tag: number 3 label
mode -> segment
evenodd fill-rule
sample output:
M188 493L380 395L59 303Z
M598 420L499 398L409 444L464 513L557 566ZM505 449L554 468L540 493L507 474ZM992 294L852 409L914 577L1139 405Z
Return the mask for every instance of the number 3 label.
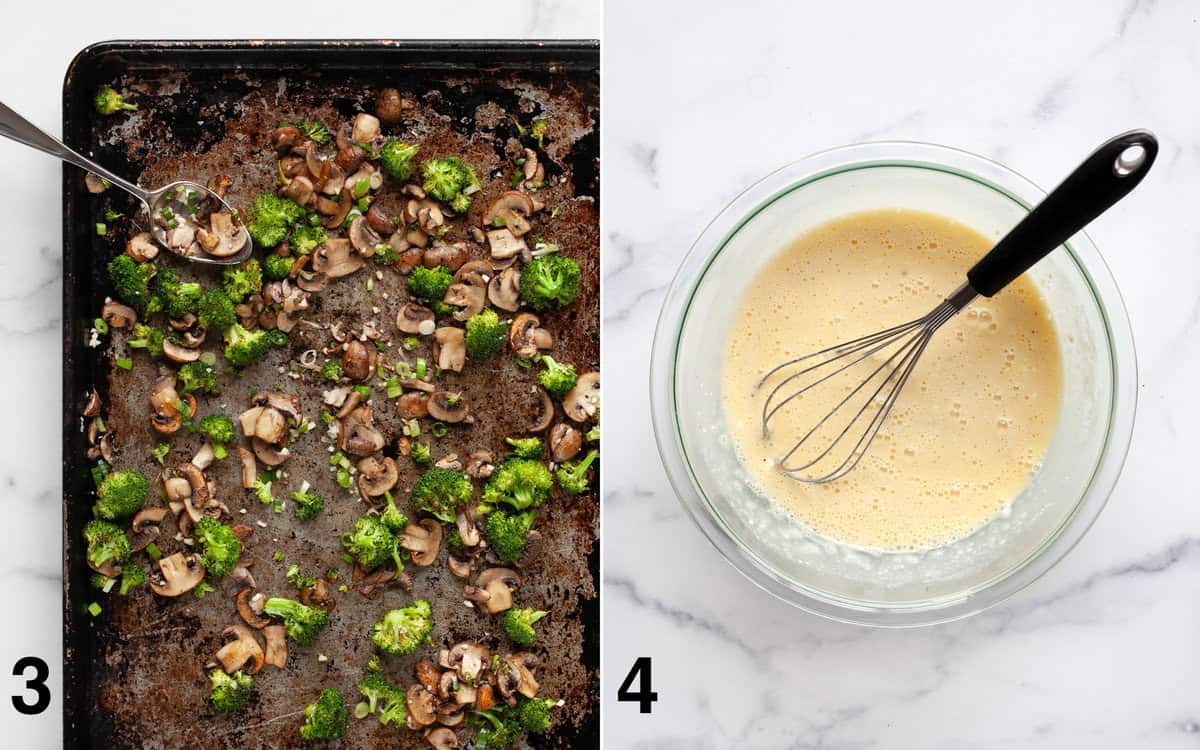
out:
M637 657L630 671L618 689L617 694L618 701L625 702L637 702L639 706L639 712L645 714L651 713L653 705L658 699L658 694L652 688L652 662L651 657ZM631 690L635 678L638 678L638 688L636 692Z
M26 690L33 691L36 697L32 703L28 702L25 696L15 695L11 697L14 708L22 714L29 715L39 714L45 711L49 705L51 698L50 690L45 684L49 674L48 664L42 659L37 657L27 656L18 660L14 666L12 675L20 677L32 666L35 676L26 679L25 686Z

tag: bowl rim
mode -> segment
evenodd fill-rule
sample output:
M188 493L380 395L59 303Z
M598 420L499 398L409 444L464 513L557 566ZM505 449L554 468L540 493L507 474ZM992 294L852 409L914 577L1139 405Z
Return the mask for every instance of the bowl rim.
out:
M815 153L774 170L739 193L702 230L681 263L666 293L654 333L649 378L652 423L659 454L676 497L694 523L730 564L761 589L798 608L836 621L879 627L911 627L948 622L976 614L1007 599L1048 572L1083 538L1107 503L1121 472L1130 446L1137 401L1137 365L1131 325L1120 291L1100 252L1084 230L1063 244L1095 298L1109 346L1112 392L1105 439L1091 477L1073 509L1040 545L1013 567L959 594L926 602L892 605L856 600L797 583L774 569L739 541L711 505L690 467L678 422L675 397L675 359L690 303L709 267L731 238L760 212L786 194L827 177L851 171L882 167L933 169L977 182L1028 210L1047 193L1018 172L994 160L957 148L916 141L877 141L840 146Z

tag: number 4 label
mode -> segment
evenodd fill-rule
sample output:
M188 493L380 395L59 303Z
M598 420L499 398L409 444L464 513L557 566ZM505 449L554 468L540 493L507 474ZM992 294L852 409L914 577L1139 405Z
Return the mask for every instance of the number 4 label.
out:
M652 688L652 658L643 656L636 659L631 669L618 689L616 698L621 702L637 702L639 706L639 712L645 714L651 713L653 705L658 699L658 694ZM637 681L637 690L633 692L632 687L636 677Z

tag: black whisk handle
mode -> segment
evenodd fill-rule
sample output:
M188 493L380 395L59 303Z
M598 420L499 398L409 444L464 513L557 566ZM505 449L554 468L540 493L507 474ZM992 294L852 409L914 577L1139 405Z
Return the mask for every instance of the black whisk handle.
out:
M1133 130L1114 137L1100 146L979 261L967 274L971 286L980 294L989 297L1002 289L1051 251L1063 243L1136 187L1154 162L1158 149L1158 142L1153 134L1145 130Z

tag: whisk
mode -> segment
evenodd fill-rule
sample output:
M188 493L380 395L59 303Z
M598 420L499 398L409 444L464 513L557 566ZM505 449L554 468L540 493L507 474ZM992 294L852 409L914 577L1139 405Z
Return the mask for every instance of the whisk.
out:
M966 281L923 317L789 360L771 369L755 384L756 392L770 386L762 410L763 437L769 436L771 419L790 403L822 386L836 394L837 402L778 459L779 470L798 482L824 484L845 476L859 464L892 411L925 350L938 329L979 296L993 296L1129 192L1145 177L1159 149L1155 136L1146 130L1133 130L1114 137L1099 147L966 273ZM860 365L871 370L866 377L854 382L848 374Z

